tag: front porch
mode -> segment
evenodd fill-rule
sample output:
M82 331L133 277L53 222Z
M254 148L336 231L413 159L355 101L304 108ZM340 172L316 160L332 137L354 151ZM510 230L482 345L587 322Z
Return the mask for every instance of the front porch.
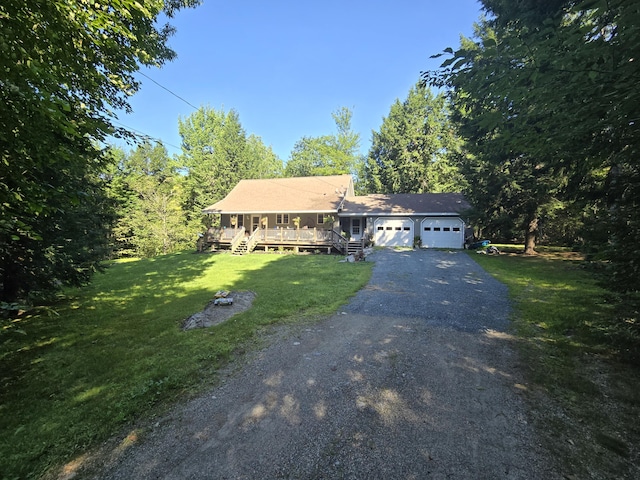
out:
M332 229L316 228L276 228L257 227L252 232L242 227L231 228L219 227L211 227L203 237L198 240L198 252L228 250L235 254L242 254L257 251L276 251L289 250L297 253L306 251L331 253L335 252L344 254L356 253L364 248L363 240L350 241L341 234Z

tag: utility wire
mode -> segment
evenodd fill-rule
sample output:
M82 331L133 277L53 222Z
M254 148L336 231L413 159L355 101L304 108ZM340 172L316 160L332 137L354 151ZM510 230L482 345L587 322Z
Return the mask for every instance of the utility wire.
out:
M181 147L179 147L170 143L166 142L161 139L156 138L149 135L144 132L128 126L119 121L112 119L112 122L117 124L127 129L137 133L141 135L146 139L154 141L161 144L170 146L178 150L181 150Z
M128 126L114 119L112 121L127 129L131 131L136 132L144 137L145 139L152 140L159 143L170 146L178 150L182 149L181 148L157 138L156 138L141 131ZM145 77L166 91L191 107L195 110L198 110L198 108L186 100L144 73L140 71L138 71L139 74Z
M198 110L198 108L166 87L165 87L144 73L140 71L138 71L139 74L145 77L150 80L157 85L185 103L190 106L195 110Z

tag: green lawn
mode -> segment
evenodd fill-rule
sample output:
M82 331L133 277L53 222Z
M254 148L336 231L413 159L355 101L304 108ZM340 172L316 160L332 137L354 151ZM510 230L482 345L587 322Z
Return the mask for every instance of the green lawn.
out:
M560 461L565 478L596 479L621 478L640 478L640 372L638 367L622 362L611 336L611 307L604 300L606 292L597 284L591 271L578 255L562 249L546 249L539 256L507 255L492 256L470 253L477 262L508 286L514 305L513 321L520 345L524 368L530 384L529 396L535 422L547 446Z
M303 320L332 313L369 280L372 263L342 263L334 256L253 255L238 257L224 254L204 255L185 253L148 259L115 262L88 287L68 291L58 304L38 310L3 328L0 338L0 473L1 479L38 478L50 469L59 467L117 432L127 423L161 411L178 399L195 393L215 384L217 370L250 341L256 341L268 325ZM182 321L191 314L201 310L219 289L254 291L257 295L252 308L215 327L184 332L180 328Z

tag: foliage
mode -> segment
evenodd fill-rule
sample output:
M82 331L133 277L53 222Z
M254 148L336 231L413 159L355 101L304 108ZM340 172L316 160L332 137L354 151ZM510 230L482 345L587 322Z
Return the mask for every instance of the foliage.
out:
M406 99L402 103L398 100L392 105L388 117L384 118L379 132L373 132L372 144L364 168L364 181L367 191L375 193L391 193L460 192L464 185L464 181L455 164L455 159L460 153L460 143L451 121L445 96L441 94L434 95L424 84L420 83L411 89Z
M524 158L523 178L532 180L521 184L519 174L515 179L520 190L514 190L514 195L533 199L539 214L549 205L562 202L568 211L576 212L576 222L592 227L583 231L584 240L592 247L597 245L611 266L605 283L638 309L637 294L640 289L640 250L637 246L640 235L638 148L640 141L637 112L640 93L636 87L640 67L637 61L640 51L640 4L623 0L599 1L594 0L539 2L531 0L486 0L482 3L489 16L480 23L475 40L464 39L458 51L448 50L452 57L444 62L440 71L425 75L434 84L450 87L466 133L481 162L491 164L487 171L479 171L478 185L488 184L494 192L505 190L509 185L505 178L492 179L491 173L507 161ZM506 205L507 217L515 216L516 210Z
M182 154L179 160L186 173L184 208L189 222L195 228L200 228L210 220L201 214L202 209L222 199L241 179L252 178L273 178L279 176L282 170L282 163L273 152L271 148L264 145L259 137L253 135L247 136L240 122L238 113L233 110L226 112L207 107L202 107L186 118L179 120L179 132L182 138Z
M66 291L67 297L55 306L59 316L51 317L33 312L18 319L11 328L24 330L22 335L2 335L0 346L0 399L0 468L3 478L40 478L45 470L59 468L119 431L130 421L147 418L186 394L208 389L215 381L216 371L250 340L258 341L268 325L312 320L318 315L330 314L368 281L372 263L344 264L332 256L293 256L253 255L241 257L226 255L194 255L185 253L140 260L125 259L115 262L88 287ZM202 308L221 290L249 290L257 293L252 308L215 327L184 332L180 330L181 321Z
M343 107L332 114L338 133L316 137L304 137L296 143L284 171L285 176L292 177L333 175L342 174L352 174L357 176L359 159L358 152L360 139L359 134L352 131L351 124L352 113L350 109Z
M140 64L159 66L176 55L165 45L173 30L169 25L159 26L155 23L162 13L171 16L177 9L196 5L196 0L147 1L142 4L133 0L121 0L116 7L106 3L26 0L5 0L0 6L0 105L0 205L0 301L11 301L35 291L51 290L62 284L77 284L87 279L105 254L110 215L100 174L105 166L105 158L96 144L117 131L109 118L111 109L128 108L128 97L139 88L133 76Z
M283 162L273 151L272 146L266 146L260 137L252 134L247 137L246 144L246 155L247 163L246 168L247 174L247 178L257 179L276 178L283 176Z
M118 254L149 257L171 253L194 247L197 232L189 230L182 206L185 177L179 173L176 165L168 156L166 149L163 145L144 142L128 155L123 156L111 178L111 186L113 197L119 200L119 218L114 229L115 239L119 247Z

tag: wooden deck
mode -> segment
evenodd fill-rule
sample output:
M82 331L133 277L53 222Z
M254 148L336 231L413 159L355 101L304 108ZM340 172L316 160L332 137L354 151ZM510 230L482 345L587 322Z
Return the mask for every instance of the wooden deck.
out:
M253 232L249 232L242 228L221 228L211 229L198 241L198 251L205 251L228 250L238 254L249 253L254 250L263 251L283 250L304 251L323 251L327 253L334 251L345 254L363 242L350 242L338 232L330 229L322 229L314 228L310 229L262 228L257 229Z

